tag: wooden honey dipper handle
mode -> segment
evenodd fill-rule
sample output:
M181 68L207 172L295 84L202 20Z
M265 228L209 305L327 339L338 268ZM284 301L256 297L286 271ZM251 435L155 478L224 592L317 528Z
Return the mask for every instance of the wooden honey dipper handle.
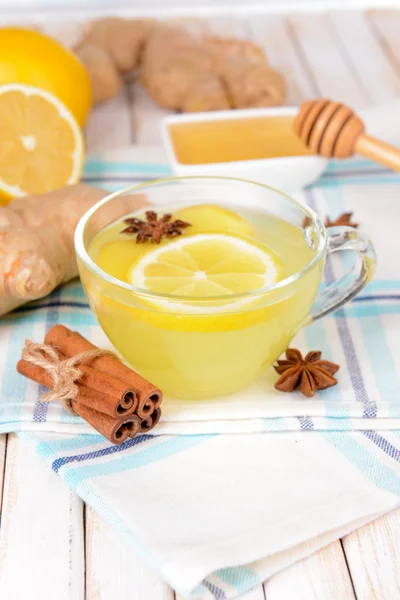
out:
M347 158L356 153L400 172L400 149L366 134L364 124L360 118L356 116L352 110L343 104L324 99L304 103L301 107L294 123L294 130L305 145L315 153L326 157Z

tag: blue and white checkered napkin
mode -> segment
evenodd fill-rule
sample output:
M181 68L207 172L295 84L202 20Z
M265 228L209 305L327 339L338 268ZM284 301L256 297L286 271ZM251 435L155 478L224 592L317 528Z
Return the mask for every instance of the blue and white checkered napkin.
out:
M69 284L49 297L3 318L0 328L1 344L0 369L1 380L0 431L19 431L78 494L121 531L135 549L179 591L192 597L226 599L245 591L278 570L399 504L400 490L400 279L397 261L400 255L399 206L400 176L363 162L333 163L318 184L301 196L324 216L350 210L372 236L378 252L379 264L375 279L356 301L303 331L294 344L303 350L322 349L325 357L341 364L339 385L310 399L277 393L271 384L275 377L271 370L250 389L229 398L195 404L165 399L162 422L155 431L114 447L92 432L82 421L65 413L59 406L41 403L39 386L15 374L15 365L25 338L42 340L47 329L58 322L77 329L100 345L105 343L78 283ZM155 151L132 150L89 158L84 176L87 182L114 189L169 173L162 156ZM343 267L340 263L330 266L338 274Z
M301 331L292 344L305 352L311 349L322 350L325 358L340 364L339 384L309 399L297 394L284 394L275 390L272 383L278 378L271 367L250 389L212 401L196 402L165 398L162 420L158 427L159 434L239 433L273 431L294 431L303 429L334 430L387 430L400 428L400 272L396 261L400 256L400 204L398 200L400 176L359 161L332 165L318 185L302 193L302 198L323 215L333 217L344 211L352 210L365 231L370 232L377 249L379 264L375 279L356 300L336 313ZM2 319L0 333L1 338L0 375L4 372L1 394L3 401L0 405L0 432L22 429L74 433L91 433L91 429L78 418L67 414L57 402L49 405L40 401L42 391L38 385L16 374L15 365L26 337L40 342L49 328L59 322L79 331L103 348L109 344L96 322L78 282L74 282L56 291L52 296L24 307ZM169 170L161 151L132 148L88 159L84 179L92 184L113 189L167 175ZM340 275L342 263L327 264L333 275Z

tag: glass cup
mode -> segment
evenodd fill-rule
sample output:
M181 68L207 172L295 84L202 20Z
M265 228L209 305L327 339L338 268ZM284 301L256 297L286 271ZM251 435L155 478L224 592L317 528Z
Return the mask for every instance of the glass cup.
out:
M91 208L82 218L76 230L75 245L81 279L91 306L102 328L118 352L139 372L166 393L187 398L200 399L233 392L247 386L285 351L299 328L337 309L363 289L373 274L376 258L373 246L365 235L349 227L333 227L326 230L318 215L284 193L259 183L232 178L208 177L185 177L159 180L110 195ZM288 231L296 230L300 241L299 252L308 252L306 263L299 269L275 284L254 292L215 297L187 297L170 294L156 294L122 282L100 269L90 257L88 250L97 234L105 227L131 213L144 204L143 200L169 212L190 205L202 203L223 205L245 216L256 215L257 226L262 228L263 218L272 217L282 223L282 233L279 237L285 240L285 224L289 224ZM341 250L351 251L354 256L353 264L341 278L320 289L326 255ZM283 259L292 262L297 257L292 254Z

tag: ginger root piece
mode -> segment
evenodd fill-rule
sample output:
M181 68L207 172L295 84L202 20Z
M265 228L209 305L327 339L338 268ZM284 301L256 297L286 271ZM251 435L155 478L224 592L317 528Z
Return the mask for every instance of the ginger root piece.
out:
M212 36L205 36L204 41L209 51L210 49L214 54L214 58L219 58L223 59L230 58L239 58L250 62L261 63L266 63L266 57L260 46L248 40L233 38L220 38Z
M102 49L110 55L117 70L122 73L130 71L138 65L143 46L155 24L154 20L146 19L141 19L137 20L114 17L106 17L91 22L85 36L85 41L90 43Z
M153 28L144 47L142 55L140 78L141 82L151 97L162 106L187 112L195 111L229 109L230 105L224 88L219 78L213 71L212 59L209 53L205 50L203 42L180 27L161 24Z
M181 26L169 23L162 23L147 19L138 20L109 17L99 19L89 23L84 37L76 51L88 70L92 82L95 104L103 102L117 94L122 84L121 75L140 65L140 80L151 97L163 107L189 112L251 107L273 106L282 104L284 99L284 83L279 73L270 67L261 48L250 41L228 38L205 37L191 33Z
M92 84L93 102L96 105L104 102L112 98L118 94L122 86L122 79L111 56L104 49L89 42L85 42L76 49L76 53L86 67Z
M216 38L210 37L205 39L205 43L212 56L214 69L221 78L230 96L234 108L243 108L277 106L283 104L285 96L285 86L281 75L267 64L266 58L261 48L250 41L227 38Z
M92 206L108 194L107 191L83 184L74 184L44 194L32 195L16 199L4 207L0 207L0 228L15 225L18 218L18 226L33 227L41 227L57 222L60 231L74 231L77 224L82 215Z
M164 107L181 110L185 112L281 105L284 99L284 83L279 73L270 67L261 48L249 41L233 39L204 38L192 35L182 28L165 24L160 24L153 28L143 49L140 78L143 85L151 97Z
M93 205L106 195L106 191L81 184L76 184L47 194L17 199L0 210L0 316L29 301L40 298L50 293L58 285L76 277L78 273L74 249L74 231L81 216Z
M0 316L29 301L46 296L59 285L68 281L78 275L78 271L74 248L74 232L79 220L87 210L108 194L107 191L82 184L78 184L65 187L53 192L16 199L5 207L0 207ZM132 193L122 196L98 210L92 224L97 231L115 220L148 204L145 194Z

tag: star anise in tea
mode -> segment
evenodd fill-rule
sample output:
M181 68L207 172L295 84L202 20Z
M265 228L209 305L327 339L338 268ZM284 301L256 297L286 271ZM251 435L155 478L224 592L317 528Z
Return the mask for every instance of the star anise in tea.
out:
M316 391L331 387L339 383L334 376L340 367L335 363L325 360L321 360L322 353L318 351L311 351L303 358L302 354L299 350L292 348L286 349L286 360L278 360L278 365L274 365L274 369L280 376L278 380L275 384L275 388L284 392L291 392L298 389L302 394L308 397L313 397Z
M149 241L156 244L160 243L163 237L170 238L174 238L182 235L182 230L190 226L191 224L178 219L172 221L172 215L168 214L162 215L159 219L156 212L152 211L146 211L145 215L146 219L145 221L135 217L125 219L124 223L128 225L121 233L128 234L136 234L136 243L142 243Z

